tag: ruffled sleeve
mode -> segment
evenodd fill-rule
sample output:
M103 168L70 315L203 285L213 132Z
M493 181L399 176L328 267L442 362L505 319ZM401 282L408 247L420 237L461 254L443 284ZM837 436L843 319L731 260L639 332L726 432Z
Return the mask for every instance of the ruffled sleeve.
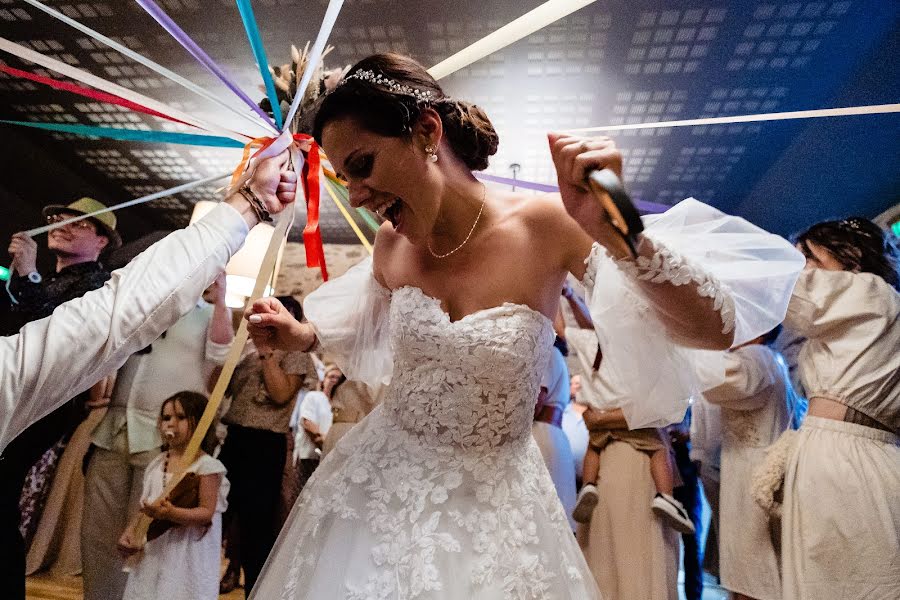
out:
M784 324L798 334L811 339L826 339L835 335L845 336L848 329L863 322L869 323L869 327L887 330L897 313L897 294L883 279L873 274L811 268L803 271L794 290Z
M326 354L336 362L348 379L363 382L372 386L389 383L393 364L393 355L390 343L389 314L391 292L377 282L373 275L371 258L367 258L340 277L325 283L306 297L303 305L305 316L314 329L318 339Z
M692 198L683 201L665 213L644 217L645 229L642 244L652 244L653 256L616 261L597 243L587 259L584 280L588 304L603 353L603 371L613 387L627 391L628 402L621 406L630 428L657 427L681 420L692 397L724 381L725 368L722 353L691 348L689 339L676 339L669 333L674 327L666 307L665 286L657 287L655 294L648 294L643 282L676 286L695 284L699 296L711 298L724 333L733 333L736 346L774 329L784 318L791 291L805 263L803 255L782 238L772 235L740 218L732 217ZM677 330L690 331L690 323L678 323Z
M222 479L220 485L215 512L219 513L223 513L227 510L228 502L227 500L230 489L230 482L227 477L227 470L223 463L209 455L202 453L188 469L200 476L216 474L222 474Z

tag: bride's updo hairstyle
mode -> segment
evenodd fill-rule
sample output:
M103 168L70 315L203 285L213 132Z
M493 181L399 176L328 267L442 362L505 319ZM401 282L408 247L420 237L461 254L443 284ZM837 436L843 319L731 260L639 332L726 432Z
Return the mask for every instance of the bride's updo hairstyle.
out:
M408 57L393 53L371 55L355 64L336 88L321 99L313 121L313 135L320 144L323 129L332 120L347 117L353 118L366 130L381 136L409 138L424 109L431 107L440 115L445 136L455 154L470 170L477 171L487 168L489 157L497 152L499 138L486 114L476 105L447 97L436 81L419 63Z

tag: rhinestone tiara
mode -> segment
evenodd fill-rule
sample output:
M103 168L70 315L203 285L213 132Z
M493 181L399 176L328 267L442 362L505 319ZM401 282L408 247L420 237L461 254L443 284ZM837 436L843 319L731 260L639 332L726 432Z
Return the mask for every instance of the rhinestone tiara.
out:
M422 90L401 84L391 79L386 77L380 73L376 73L371 70L359 70L342 79L341 85L352 79L356 79L386 88L394 93L402 94L412 96L419 101L429 101L434 98L434 94L429 90Z

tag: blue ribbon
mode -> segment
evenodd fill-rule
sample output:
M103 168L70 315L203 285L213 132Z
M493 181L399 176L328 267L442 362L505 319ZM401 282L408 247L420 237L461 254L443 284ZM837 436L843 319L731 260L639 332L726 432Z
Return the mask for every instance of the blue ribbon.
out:
M240 13L252 51L263 79L277 129L282 130L282 118L280 104L277 98L277 94L273 80L269 71L268 61L253 11L250 0L236 0L237 7Z
M74 124L68 124L5 120L0 120L0 123L35 128L84 136L91 136L119 140L158 143L167 143L200 146L215 147L244 148L244 144L236 140L220 136L180 133L153 130L149 131L130 129L122 129Z

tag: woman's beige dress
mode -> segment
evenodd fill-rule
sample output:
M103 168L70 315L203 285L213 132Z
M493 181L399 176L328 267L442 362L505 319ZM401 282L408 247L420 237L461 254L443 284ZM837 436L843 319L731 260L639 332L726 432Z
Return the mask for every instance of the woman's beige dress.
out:
M651 501L656 491L650 473L650 455L634 449L629 443L615 441L604 449L597 486L600 498L589 525L579 525L578 538L588 564L605 599L618 600L677 600L679 537L675 530L664 525L651 511Z
M92 410L74 432L61 458L52 483L50 492L26 558L26 574L30 575L43 570L60 575L76 575L81 573L80 537L84 490L84 479L82 464L91 442L91 435L106 413L107 407Z
M364 383L355 381L346 381L339 386L331 400L333 417L333 423L325 437L323 444L323 457L328 454L342 437L378 405L377 394L373 394L369 387Z
M783 513L783 598L794 600L839 600L863 598L870 600L895 600L900 598L900 438L896 433L900 428L900 294L877 275L809 269L801 275L790 303L786 325L809 339L800 354L800 372L808 397L825 397L841 403L878 422L895 433L854 423L807 417L787 464Z
M706 401L721 407L722 439L719 508L719 564L721 584L725 589L759 600L780 600L781 589L779 540L774 538L778 530L770 520L769 515L754 500L750 490L753 473L764 460L767 447L795 422L794 416L798 402L791 385L787 365L781 356L766 346L754 343L726 354L726 382L703 393Z

